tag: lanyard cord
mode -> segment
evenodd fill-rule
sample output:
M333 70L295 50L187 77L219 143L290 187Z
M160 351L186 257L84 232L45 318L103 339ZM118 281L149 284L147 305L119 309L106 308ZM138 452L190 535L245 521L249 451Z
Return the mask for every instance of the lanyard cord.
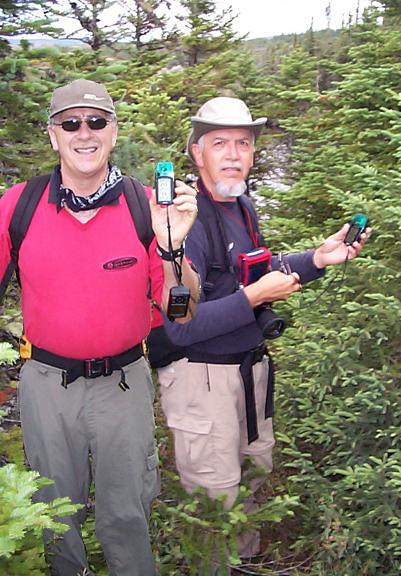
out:
M239 205L243 216L247 224L248 232L251 238L253 244L255 248L259 247L259 238L260 234L254 230L252 224L252 220L249 211L243 205L239 198Z
M172 262L173 271L178 285L181 286L182 284L182 270L183 252L179 259L173 259ZM174 253L171 236L171 227L169 215L169 208L167 205L166 209L167 213L167 223L168 241L168 245L170 254Z
M345 260L343 264L342 270L336 273L333 277L328 283L308 305L309 306L314 304L319 301L323 294L325 294L333 285L336 280L338 280L339 275L341 274L341 278L339 280L339 284L337 287L337 291L341 287L344 281L346 273L347 265L349 258L349 250L347 250L347 255ZM303 298L303 294L301 292L299 303L299 308L302 308L303 302L302 303ZM333 304L335 300L336 292L335 291L331 298L333 299L329 302L329 306Z
M240 209L242 215L242 219L237 218L224 204L220 202L216 202L218 209L223 210L227 215L230 218L235 222L236 222L247 232L251 239L254 248L259 247L258 238L258 234L254 230L252 226L252 221L249 212L243 205L239 197L238 200L238 205Z
M222 202L215 201L209 191L203 183L201 179L199 182L201 185L202 192L206 195L213 205L216 205L217 210L221 210L225 212L232 220L236 222L245 230L246 230L251 239L254 248L259 247L258 240L258 233L254 231L251 218L249 212L242 202L240 197L238 197L238 204L242 215L242 219L237 218Z

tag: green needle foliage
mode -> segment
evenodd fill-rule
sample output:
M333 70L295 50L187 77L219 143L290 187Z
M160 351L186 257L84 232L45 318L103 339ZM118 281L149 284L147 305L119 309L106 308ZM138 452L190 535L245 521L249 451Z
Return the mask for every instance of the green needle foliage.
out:
M152 531L155 535L154 542L158 543L156 553L160 566L160 575L186 574L192 576L203 575L208 576L212 566L219 569L219 575L230 575L230 566L241 565L237 547L237 538L242 534L258 530L263 523L273 524L281 522L285 517L293 517L298 504L298 498L287 495L279 495L265 502L250 512L244 512L245 505L251 494L249 481L264 473L260 470L253 470L253 475L248 475L246 484L241 485L237 499L232 508L226 509L224 505L224 495L211 500L204 489L198 489L191 494L186 493L179 483L176 474L165 471L163 479L164 492L170 499L161 498L157 501L152 517Z
M46 569L42 539L42 529L51 529L57 535L61 535L69 528L58 519L75 513L79 506L71 504L68 498L60 498L49 504L32 502L32 497L37 490L52 482L39 478L36 472L19 470L13 463L0 468L0 566L2 574L21 576L25 574L32 576L41 576Z
M401 512L399 507L401 452L400 435L401 401L400 392L401 294L399 289L401 252L401 223L399 149L399 94L401 87L398 50L393 50L401 39L398 29L388 30L369 21L356 32L346 61L331 65L337 76L331 89L322 95L315 87L303 92L295 85L284 92L277 87L278 99L307 102L303 111L283 122L289 134L292 188L290 192L266 192L267 198L277 200L273 218L265 223L267 235L272 231L275 247L286 250L288 246L306 247L318 241L338 229L358 211L369 215L373 232L362 257L328 273L320 286L311 286L285 306L291 325L277 346L280 369L278 398L281 453L280 464L288 470L288 490L300 496L303 507L293 545L298 550L319 550L310 573L322 575L379 574L395 576L401 570L400 539Z
M17 360L18 359L18 355L14 349L12 348L11 344L4 342L0 342L0 366L5 364L9 365L14 364Z

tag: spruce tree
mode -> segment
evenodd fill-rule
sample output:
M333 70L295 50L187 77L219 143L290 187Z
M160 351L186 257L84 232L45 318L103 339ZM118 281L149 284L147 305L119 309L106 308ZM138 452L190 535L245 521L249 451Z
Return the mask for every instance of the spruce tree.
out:
M23 0L3 0L0 5L0 56L10 51L10 47L7 38L23 33L32 34L39 33L44 34L61 33L60 29L54 27L54 19L49 18L47 12L48 0L31 0L27 2Z
M302 97L309 103L303 112L283 120L280 126L292 136L293 150L289 158L292 186L284 192L266 192L271 219L264 222L264 230L270 246L277 250L311 247L338 229L357 212L367 213L371 221L372 236L359 259L328 270L322 284L306 286L302 294L275 308L287 317L289 328L275 345L279 360L277 411L278 438L277 467L289 471L288 490L292 495L299 494L304 506L295 531L292 524L293 545L304 552L318 550L311 562L310 573L324 576L358 574L395 576L399 574L401 553L399 542L401 519L399 504L401 453L400 435L401 409L400 382L401 306L399 284L399 263L401 259L401 223L399 148L401 75L395 46L399 46L401 39L397 23L392 27L390 15L386 14L386 29L371 18L352 30L354 46L350 47L347 63L331 62L339 78L336 85L323 94L311 87L304 93L295 85L287 91L296 100ZM279 101L284 91L277 88Z
M207 59L211 55L225 49L228 43L240 42L233 30L232 25L235 18L231 7L218 12L216 4L213 0L180 0L180 3L186 11L186 15L181 18L187 31L182 38L182 51L184 59L183 64L187 66L193 66L199 64Z
M132 40L137 50L146 49L161 49L161 41L166 41L166 34L167 16L160 11L164 8L170 8L170 0L135 0L129 3L122 1L116 2L120 6L119 31L121 40L128 42Z
M97 52L103 47L112 45L116 38L116 17L110 16L110 9L117 4L114 0L70 0L66 2L68 8L66 9L57 3L52 9L53 13L60 17L67 17L72 18L77 21L77 28L72 32L68 34L68 38L78 38L90 47L93 51Z

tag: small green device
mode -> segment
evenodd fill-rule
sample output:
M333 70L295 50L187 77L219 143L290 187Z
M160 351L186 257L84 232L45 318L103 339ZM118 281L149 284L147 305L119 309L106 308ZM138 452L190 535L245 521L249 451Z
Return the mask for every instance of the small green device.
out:
M171 205L175 196L175 189L174 170L172 162L159 162L156 166L155 177L156 203L162 205Z
M350 246L356 241L357 243L360 239L361 235L366 229L368 225L368 217L363 214L356 214L349 223L350 227L348 231L344 240L344 243Z

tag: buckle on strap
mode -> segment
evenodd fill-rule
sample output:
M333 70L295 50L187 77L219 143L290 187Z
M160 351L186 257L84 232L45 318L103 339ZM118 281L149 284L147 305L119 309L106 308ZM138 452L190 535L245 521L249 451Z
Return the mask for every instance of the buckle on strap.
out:
M253 356L253 364L257 363L262 361L266 354L266 348L264 345L257 348L256 348L251 351Z
M84 360L84 377L89 379L94 378L101 376L110 376L112 373L111 361L110 357L106 357L102 358L96 358L92 359Z

